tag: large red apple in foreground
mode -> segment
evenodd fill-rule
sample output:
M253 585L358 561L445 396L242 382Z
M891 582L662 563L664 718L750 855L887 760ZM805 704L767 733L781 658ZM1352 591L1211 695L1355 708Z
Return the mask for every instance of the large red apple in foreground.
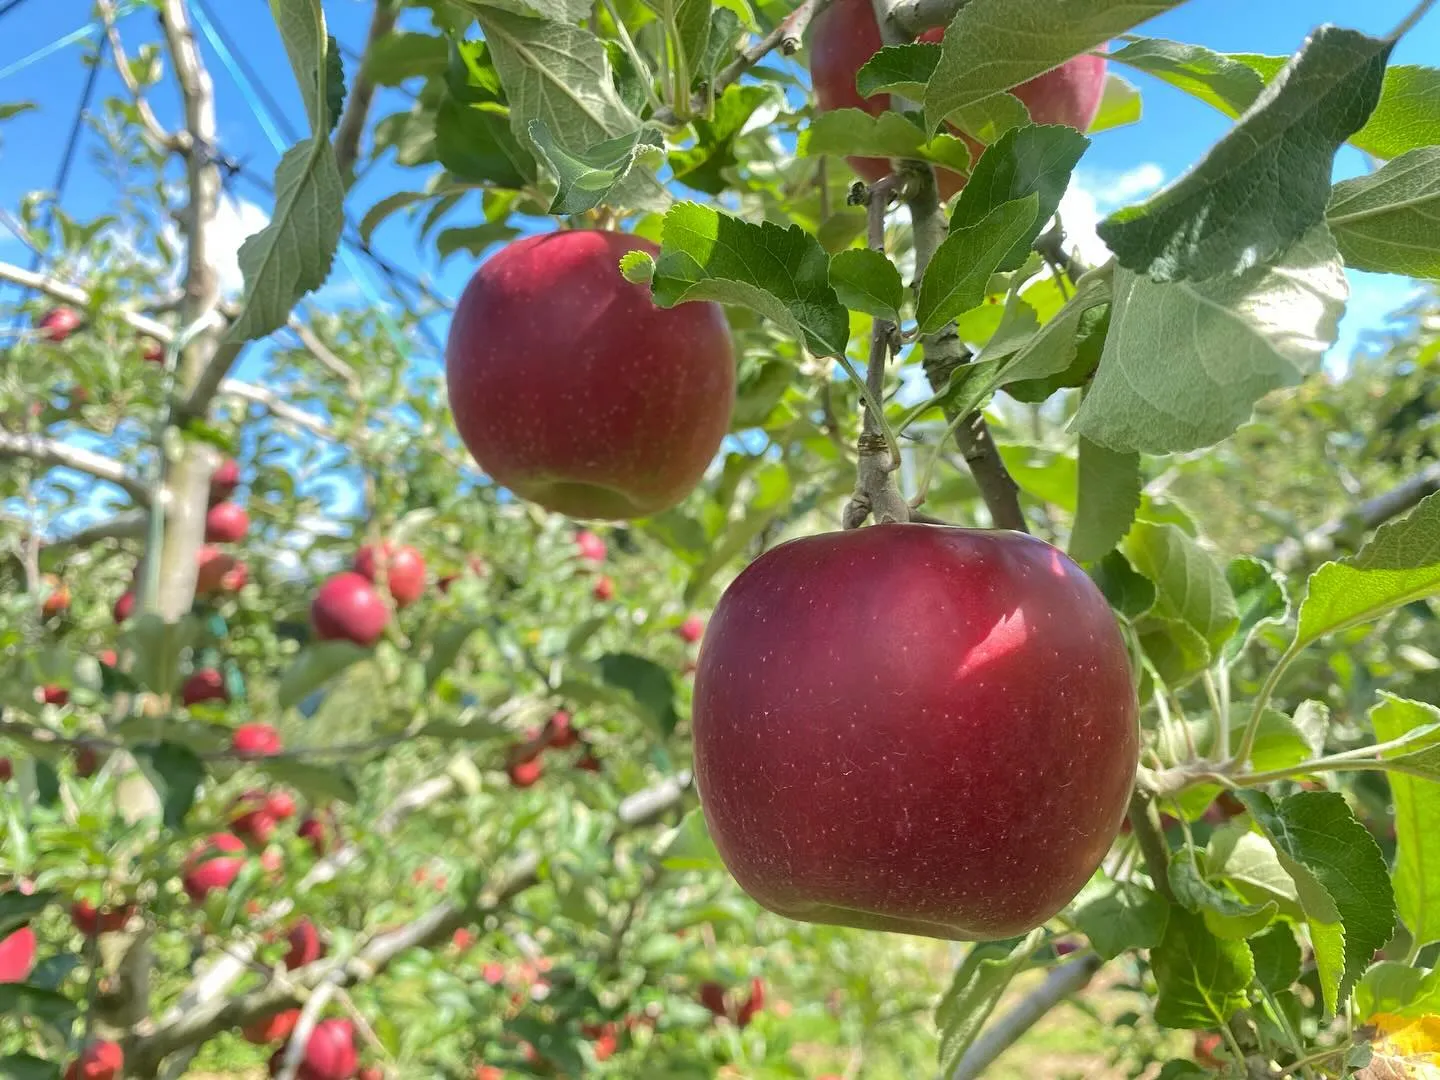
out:
M364 647L372 646L379 638L389 621L390 613L371 583L358 573L342 572L328 579L316 593L311 609L311 622L317 637L322 641L348 640Z
M812 21L810 65L817 106L821 112L852 107L877 116L891 107L889 95L861 96L855 84L858 71L884 44L869 0L835 0ZM1085 132L1097 113L1105 82L1106 61L1102 57L1082 55L1009 91L1026 105L1032 120L1038 124L1064 124ZM860 176L872 183L891 173L893 167L887 159L851 157L846 160ZM942 168L936 172L941 197L947 199L963 187L967 177ZM920 35L920 42L940 42L945 29L939 26ZM973 160L984 150L982 145L964 136Z
M893 523L792 541L761 555L728 588L710 621L699 658L693 712L696 775L710 832L735 879L762 905L794 919L957 939L995 939L1020 934L1057 913L1091 876L1116 834L1127 805L1138 757L1137 703L1124 644L1107 602L1090 579L1058 550L1025 534Z
M586 518L636 518L676 505L697 484L727 431L735 393L735 365L727 323L718 304L692 301L666 310L655 306L646 287L625 281L617 267L622 255L639 249L655 255L656 246L638 237L573 229L514 242L486 262L472 278L457 306L447 344L447 377L450 404L458 432L477 462L497 483L551 510Z

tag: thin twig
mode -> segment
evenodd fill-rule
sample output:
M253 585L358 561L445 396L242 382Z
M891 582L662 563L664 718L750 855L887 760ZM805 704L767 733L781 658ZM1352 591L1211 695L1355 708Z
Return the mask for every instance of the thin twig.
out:
M361 138L375 93L375 83L367 69L367 62L376 43L388 37L395 27L400 5L393 0L376 0L361 58L352 76L343 112L336 126L333 142L334 151L342 182L348 188L355 179L355 165L358 158Z
M168 131L159 121L129 66L129 61L115 22L115 12L111 0L96 0L98 10L104 24L117 72L122 82L131 96L139 120L158 150L184 151L189 147L188 139L177 133Z
M0 458L19 457L32 460L41 465L71 469L118 486L140 505L149 505L152 493L142 480L116 459L73 445L43 436L12 432L0 428Z
M1135 837L1155 889L1165 898L1173 900L1168 874L1168 852L1153 801L1137 790L1132 797L1129 812L1132 833Z
M1289 538L1274 549L1273 559L1279 567L1288 571L1299 570L1305 563L1330 557L1342 543L1405 513L1428 496L1440 490L1440 461L1428 465L1395 487L1312 529L1299 539Z
M31 271L0 261L0 280L8 281L44 294L58 301L82 309L90 305L90 293L85 289L67 284L45 274ZM139 333L152 337L167 345L173 338L173 332L166 324L137 312L118 309L115 314Z

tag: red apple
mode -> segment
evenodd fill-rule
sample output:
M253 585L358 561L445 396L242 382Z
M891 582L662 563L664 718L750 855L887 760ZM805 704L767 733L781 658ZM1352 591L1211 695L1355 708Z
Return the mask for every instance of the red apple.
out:
M326 816L311 814L302 819L297 829L297 835L309 841L316 855L323 856L329 848L334 832L333 822Z
M381 545L364 545L357 551L353 565L354 571L370 582L375 583L382 560L385 566L389 590L398 608L408 607L423 595L426 581L426 566L423 558L415 548L408 546L394 547L387 542Z
M245 1039L253 1044L264 1045L282 1041L288 1038L297 1024L300 1014L300 1009L288 1009L254 1022L241 1029Z
M666 310L654 305L647 287L624 280L617 264L630 251L658 252L650 241L614 233L572 230L525 238L510 244L479 268L460 299L450 328L446 362L450 405L459 434L480 466L500 485L551 510L586 518L638 518L675 505L697 485L728 429L735 391L735 363L727 324L719 304L691 301Z
M1218 1032L1194 1032L1192 1044L1192 1055L1197 1063L1214 1070L1221 1072L1227 1071L1228 1067L1226 1061L1216 1056L1216 1052L1222 1048L1224 1040Z
M543 770L542 762L538 758L527 761L517 762L506 768L513 787L526 788L533 786L540 778Z
M263 723L248 723L235 728L232 738L232 749L235 753L247 756L270 756L280 753L282 749L282 740L277 730L271 725Z
M13 764L10 758L6 757L0 757L0 783L9 782L13 777Z
M95 747L87 743L79 746L76 750L74 756L74 767L76 775L83 779L93 776L101 764L99 753Z
M342 572L328 579L317 592L311 607L312 625L318 640L348 640L364 647L372 646L379 638L389 621L390 613L378 593L365 578L355 572Z
M85 937L94 937L100 934L120 931L124 929L134 911L132 907L113 908L107 907L98 908L87 900L79 899L72 903L71 910L72 925Z
M245 845L238 837L230 833L214 833L192 851L186 861L182 878L183 889L193 902L200 903L211 890L228 888L243 869Z
M720 984L713 981L707 981L701 985L698 997L700 1003L717 1017L723 1017L728 1015L725 988Z
M103 667L116 668L118 664L118 656L115 650L106 649L100 651L97 655L97 660Z
M304 1058L307 1080L350 1080L358 1068L358 1055L354 1042L354 1031L352 1023L345 1019L334 1018L319 1021L306 1044Z
M248 513L236 503L223 501L211 507L207 513L204 537L206 543L236 543L243 539L248 531L249 525Z
M124 1064L122 1048L113 1041L104 1040L91 1043L84 1050L79 1058L68 1066L64 1080L116 1080L122 1075Z
M161 365L165 364L166 352L165 346L159 341L153 338L145 337L142 342L142 357L145 362Z
M318 930L309 919L303 918L295 923L287 933L287 938L290 948L283 962L286 969L291 970L319 960L325 955L325 948L320 938Z
M889 524L794 540L764 553L729 586L713 616L699 658L693 705L695 773L711 835L734 878L762 905L794 919L957 939L1006 939L1041 924L1064 906L1091 875L1114 840L1127 806L1138 758L1137 703L1126 649L1109 606L1088 576L1058 550L1025 534L908 524Z
M40 699L45 704L63 707L69 703L70 696L67 690L56 685L47 685L40 688Z
M36 937L33 930L28 926L22 926L5 937L0 939L0 983L18 983L26 981L35 964L36 946Z
M59 306L49 310L36 325L42 339L57 343L63 342L77 329L81 326L82 320L80 314L68 306Z
M598 1062L603 1062L609 1059L616 1051L618 1047L617 1027L615 1023L610 1022L603 1025L586 1025L583 1033L592 1040L591 1047L593 1054Z
M210 501L212 505L228 499L239 485L240 481L240 473L238 464L234 459L226 458L211 475L210 484Z
M493 986L498 985L504 981L505 973L502 964L492 962L484 965L482 969L482 978L488 984Z
M115 603L112 610L113 620L118 624L122 624L130 618L134 611L136 601L135 592L131 590L124 593Z
M746 1027L751 1020L764 1006L765 1001L764 982L757 977L751 980L750 994L744 1004L739 1007L737 1017L737 1025L742 1028Z
M269 809L267 793L259 789L248 789L235 799L230 808L233 815L230 823L232 831L244 840L260 845L268 841L274 829L276 818Z
M575 540L578 556L581 560L596 564L603 563L607 554L607 548L604 540L592 531L582 530L576 535Z
M278 821L287 820L296 813L296 803L294 798L289 792L278 790L270 793L265 802L265 811Z
M685 642L691 644L699 642L704 635L705 623L699 615L691 615L684 620L676 630L677 635Z
M452 944L458 949L462 951L467 950L474 944L475 938L473 932L466 928L462 927L457 929L452 936Z
M570 714L563 710L557 710L547 721L544 734L549 746L558 749L564 749L575 745L579 740L579 735L573 726Z
M245 563L233 556L207 544L201 547L197 554L196 596L205 596L223 592L238 592L248 580L248 569Z
M49 591L41 605L42 615L46 618L53 618L63 614L68 610L71 602L71 594L66 584L54 574L45 574L43 580Z
M598 601L605 602L611 600L615 593L615 588L612 578L603 575L596 580L592 590L593 597Z
M821 112L852 107L876 116L890 108L889 95L881 94L863 99L855 85L857 72L883 45L870 0L835 0L811 22L810 64L817 108ZM1102 57L1082 55L1010 91L1026 105L1036 124L1065 124L1084 132L1097 113L1104 86L1106 62ZM891 173L893 167L887 159L850 157L846 160L861 177L872 183ZM937 179L942 199L948 199L964 186L966 177L950 170L937 169ZM938 27L921 34L919 41L939 43L945 30ZM974 162L984 147L967 136L963 136Z
M504 1080L505 1074L503 1070L496 1066L481 1064L476 1066L474 1073L474 1080Z
M230 698L225 679L221 672L213 668L203 668L192 673L182 686L181 693L182 704L187 707L210 701L228 702Z

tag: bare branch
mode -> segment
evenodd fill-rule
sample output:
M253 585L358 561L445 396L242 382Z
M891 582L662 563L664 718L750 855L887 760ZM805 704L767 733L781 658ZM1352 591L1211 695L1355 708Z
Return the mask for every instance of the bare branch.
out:
M107 539L137 539L144 536L149 517L148 511L136 509L121 513L46 543L45 550L52 553L58 548L75 547L79 548L88 547Z
M220 392L226 396L238 398L260 405L278 419L303 429L321 438L336 441L337 436L325 421L314 414L289 404L281 395L262 387L232 379L226 379L220 385Z
M1322 560L1330 556L1347 540L1358 540L1362 534L1406 512L1428 496L1440 490L1440 462L1433 462L1394 488L1363 502L1345 513L1311 530L1298 539L1289 538L1275 548L1274 559L1279 567L1288 571L1299 570L1306 562Z
M900 0L892 7L891 18L896 27L908 35L906 40L912 39L926 30L947 25L967 0Z
M118 74L130 95L136 108L137 114L148 136L158 149L177 151L186 150L188 141L179 134L168 131L159 121L148 102L141 87L131 71L128 58L115 23L115 12L111 0L96 0L98 10L104 24Z
M988 1027L970 1047L949 1075L948 1080L976 1080L1000 1055L1061 1002L1087 985L1102 966L1101 958L1091 953L1071 960L1053 969L1042 983L1024 997L1005 1015Z
M366 63L376 43L390 34L395 27L399 5L392 0L376 0L362 56L357 69L353 75L344 111L337 125L333 141L334 151L342 181L347 188L353 183L355 165L359 155L360 142L375 92L375 84L366 72Z
M8 263L0 262L0 280L5 280L42 293L60 302L79 308L89 307L90 293L82 288L67 284L49 276L21 268ZM139 332L167 344L173 340L174 334L167 325L137 312L121 310L116 313L130 326Z
M42 436L11 432L0 428L0 457L18 457L27 458L45 466L69 468L123 488L137 503L148 505L152 495L144 483L118 460L57 440Z
M360 381L353 368L330 349L320 338L310 326L293 315L287 323L289 328L300 340L302 344L326 369L346 383L350 388L358 387Z

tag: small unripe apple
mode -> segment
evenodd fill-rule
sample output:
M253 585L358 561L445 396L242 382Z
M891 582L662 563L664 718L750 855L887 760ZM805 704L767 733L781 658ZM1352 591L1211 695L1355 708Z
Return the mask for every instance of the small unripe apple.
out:
M240 838L230 833L215 833L195 848L186 860L182 877L183 888L192 901L200 903L211 890L228 888L243 869L245 846Z
M582 530L575 536L575 541L578 557L583 561L596 564L603 563L607 554L607 547L604 540L592 531Z
M592 590L593 597L598 601L605 602L611 600L615 593L615 588L612 578L603 575L596 580Z
M282 752L282 742L280 734L272 725L261 723L250 723L237 726L232 736L232 749L235 753L247 756L271 756Z
M287 937L290 947L283 962L286 969L291 970L317 961L325 955L325 947L315 926L308 918L302 918L295 923L287 933Z
M22 926L5 937L0 939L0 983L17 983L26 981L34 967L36 954L36 937L34 931L28 926Z
M40 336L46 340L57 343L65 341L83 323L80 314L68 306L58 306L46 312L37 325Z
M705 622L699 615L691 615L684 620L676 630L677 635L686 643L695 644L702 639L705 629Z
M230 698L224 675L215 668L203 668L192 673L182 685L181 694L182 703L187 707L210 701L228 702Z
M131 590L124 593L115 603L112 610L114 622L121 625L130 618L134 611L136 601L135 592Z
M164 364L166 355L165 346L159 341L153 338L145 337L142 343L142 357L145 362L156 364Z
M42 615L46 618L53 618L63 614L68 610L71 602L71 593L66 584L54 574L46 574L43 579L49 590L41 605Z
M209 488L211 505L229 499L239 485L241 477L238 463L233 459L227 458L212 472Z
M342 572L328 579L317 592L311 607L312 625L318 640L348 640L364 647L372 646L380 637L389 621L389 610L370 582L355 572Z
M547 721L544 734L549 746L558 749L564 749L576 745L579 740L579 735L573 726L572 719L569 713L564 710L557 710Z
M236 543L243 539L248 531L249 525L248 513L236 503L225 501L213 505L207 512L204 537L206 543Z
M305 1048L304 1065L307 1072L307 1080L351 1080L358 1067L358 1053L354 1044L354 1031L352 1023L347 1019L333 1018L320 1021L311 1034Z
M385 563L388 588L397 607L404 608L418 600L424 593L426 578L426 566L423 558L417 550L410 546L395 547L387 542L381 545L364 545L357 551L353 565L354 571L372 583L376 583L381 563Z
M68 690L52 684L41 687L39 693L40 699L44 704L63 707L69 703L70 697Z
M735 392L735 364L728 327L720 305L703 300L666 309L655 306L647 287L626 281L617 264L630 251L658 252L648 240L608 232L570 230L516 240L484 263L471 280L455 309L445 354L450 406L458 432L476 461L498 484L553 511L584 518L633 518L651 515L676 504L696 486L728 430Z
M114 1041L100 1040L89 1044L78 1059L69 1065L65 1074L64 1080L117 1080L122 1074L124 1066L124 1058L122 1048Z
M245 1026L241 1032L247 1041L259 1045L265 1045L286 1040L293 1031L300 1017L300 1010L298 1008L284 1010Z
M74 756L74 767L76 775L82 779L91 777L98 771L101 761L98 750L93 746L87 743L79 746L76 750Z
M540 779L543 769L542 762L537 758L528 761L516 762L506 769L513 787L528 788L532 786Z
M870 0L836 0L813 19L811 27L810 64L818 112L854 107L876 116L892 107L887 93L862 98L856 86L856 73L884 45ZM1064 124L1085 132L1097 113L1104 87L1106 64L1104 57L1081 55L1009 91L1025 104L1035 124ZM848 157L847 162L861 177L872 183L893 172L891 162L883 158ZM948 199L964 186L967 177L947 169L935 170L941 199ZM951 126L952 133L959 134L968 147L973 164L985 147ZM939 42L944 34L943 26L921 33L920 42Z
M1138 758L1138 708L1126 647L1108 603L1089 577L1060 551L1025 534L909 524L887 524L789 541L763 554L731 583L713 614L699 658L692 711L696 778L711 836L735 879L763 906L794 919L957 939L1006 939L1041 924L1072 899L1108 851L1127 809Z

